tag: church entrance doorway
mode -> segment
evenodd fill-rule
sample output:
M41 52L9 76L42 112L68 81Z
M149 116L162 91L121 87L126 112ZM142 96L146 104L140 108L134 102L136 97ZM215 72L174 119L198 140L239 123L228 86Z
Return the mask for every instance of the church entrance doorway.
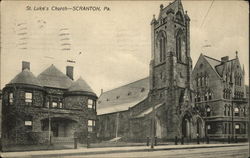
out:
M182 134L184 138L191 138L191 116L190 116L187 114L185 114L182 120Z

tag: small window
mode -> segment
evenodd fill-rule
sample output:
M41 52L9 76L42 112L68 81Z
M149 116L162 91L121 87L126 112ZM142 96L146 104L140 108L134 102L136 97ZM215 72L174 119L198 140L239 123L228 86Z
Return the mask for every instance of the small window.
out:
M57 108L58 107L58 103L56 102L52 102L52 108Z
M120 97L121 96L116 96L116 99L119 99Z
M207 116L211 116L211 111L210 107L207 107L206 111L207 115Z
M59 102L59 108L63 108L63 106L62 102Z
M207 129L210 130L211 129L211 125L207 125Z
M212 100L212 94L213 93L209 92L209 100Z
M32 103L32 94L33 93L27 92L25 94L25 102L28 103Z
M131 92L128 92L128 96L131 95Z
M14 100L13 93L9 93L9 103L12 104L13 104Z
M88 120L88 132L93 132L93 128L95 125L95 120Z
M94 105L94 101L92 99L88 99L88 108L92 109Z
M32 121L25 121L25 126L32 126Z
M235 132L236 134L240 134L240 126L241 125L237 124L235 126Z
M32 121L32 117L30 116L26 116L24 122L26 132L27 131L32 131L32 126L33 122Z
M239 108L237 107L235 108L234 109L234 114L235 116L239 116Z

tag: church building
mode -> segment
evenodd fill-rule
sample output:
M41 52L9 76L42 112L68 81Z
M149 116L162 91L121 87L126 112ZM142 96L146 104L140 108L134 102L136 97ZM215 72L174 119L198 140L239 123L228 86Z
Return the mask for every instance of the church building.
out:
M242 138L246 138L246 119L247 103L244 98L245 98L244 74L240 67L238 59L230 60L226 57L221 61L201 55L193 71L192 60L190 54L190 18L183 8L181 0L176 0L167 6L160 5L160 12L158 17L154 16L151 22L151 59L149 67L149 77L134 82L103 93L100 96L97 103L98 123L98 137L102 140L115 138L124 140L143 141L148 137L154 135L163 140L172 140L183 137L187 140L196 139L197 136L202 137L209 136L210 138L219 139L227 137L229 133L236 133L232 136L238 136Z

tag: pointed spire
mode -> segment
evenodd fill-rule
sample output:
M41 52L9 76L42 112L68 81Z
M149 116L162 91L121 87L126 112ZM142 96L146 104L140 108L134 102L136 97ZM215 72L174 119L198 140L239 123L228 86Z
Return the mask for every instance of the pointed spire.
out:
M160 10L163 10L164 7L162 3L160 6Z
M235 54L236 52L236 58L238 58L238 51L236 50Z
M156 21L155 17L155 13L153 16L152 22L151 20L151 26L153 23L154 25Z

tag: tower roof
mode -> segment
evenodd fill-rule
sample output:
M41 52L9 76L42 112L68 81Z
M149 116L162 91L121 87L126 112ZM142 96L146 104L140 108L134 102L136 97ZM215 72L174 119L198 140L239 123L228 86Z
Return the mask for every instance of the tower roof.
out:
M42 86L38 79L34 76L32 72L31 73L28 69L24 69L23 71L16 75L14 79L11 80L9 84L25 84L39 86L41 87Z
M183 7L181 1L182 0L174 0L176 1L172 2L164 8L162 6L161 9L159 17L161 17L163 14L165 17L166 13L171 12L175 14L179 11L182 12L183 16L184 14L184 12Z
M88 86L87 82L82 79L82 77L80 77L77 81L73 82L71 86L69 87L68 91L71 92L86 92L91 93L95 95L94 91L93 91L89 85Z
M52 65L45 70L41 73L38 76L39 81L41 82L43 86L48 87L56 88L67 89L71 86L72 82L72 80L58 69L52 64Z

